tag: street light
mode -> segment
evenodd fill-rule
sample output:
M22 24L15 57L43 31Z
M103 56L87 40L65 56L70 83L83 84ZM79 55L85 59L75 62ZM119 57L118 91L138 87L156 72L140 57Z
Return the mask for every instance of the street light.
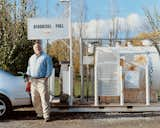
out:
M69 94L70 98L69 101L69 105L72 105L73 104L72 100L73 102L72 96L73 98L73 92L72 94L73 88L73 61L72 57L73 59L72 54L72 25L71 10L71 0L60 0L60 2L64 2L62 3L67 2L69 6L68 10L69 9L68 21L69 31L68 30L69 34L70 46L70 63L69 78Z

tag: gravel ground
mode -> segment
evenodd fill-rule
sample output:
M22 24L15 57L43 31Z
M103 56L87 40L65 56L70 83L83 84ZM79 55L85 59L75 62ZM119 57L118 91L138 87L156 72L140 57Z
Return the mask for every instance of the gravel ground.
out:
M51 116L52 121L47 123L42 120L37 120L35 117L36 115L32 108L28 108L30 109L18 109L15 111L13 111L11 115L6 120L0 121L0 128L53 128L102 128L150 128L160 128L160 112L156 112L152 113L151 112L145 113L52 113Z

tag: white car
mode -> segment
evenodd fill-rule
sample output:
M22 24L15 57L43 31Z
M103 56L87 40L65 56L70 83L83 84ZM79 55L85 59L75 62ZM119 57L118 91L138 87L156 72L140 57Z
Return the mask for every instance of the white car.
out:
M25 82L23 78L24 77L19 76L15 76L11 74L0 69L0 119L6 117L12 110L15 106L31 105L30 95L25 90Z

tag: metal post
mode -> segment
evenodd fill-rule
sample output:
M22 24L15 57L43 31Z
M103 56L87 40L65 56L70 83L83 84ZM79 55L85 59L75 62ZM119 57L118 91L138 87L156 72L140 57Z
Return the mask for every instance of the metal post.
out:
M123 83L122 70L122 66L120 66L120 104L121 106L124 105L124 93L123 89L124 87Z
M145 75L146 89L146 105L150 105L150 92L149 81L149 77L148 64L148 56L145 58L147 58L147 62L145 68Z
M55 82L54 84L55 78L55 69L53 67L52 74L49 79L49 87L50 97L50 101L51 103L54 97L54 88Z
M72 72L72 68L70 66L69 69L69 105L72 106L73 104L73 84L70 84L74 82L72 81L73 79L72 75L73 76Z
M97 78L97 61L96 63L97 58L97 54L95 52L95 93L94 98L95 100L94 105L97 106L99 102L98 99L98 91Z
M92 89L91 96L94 96L94 67L92 67L91 70L91 77Z
M46 53L48 53L48 46L49 40L47 38L46 43ZM48 0L46 2L46 13L48 19Z
M83 101L84 97L84 85L83 72L83 46L82 42L83 44L81 37L79 41L80 45L80 69L81 83L81 101Z
M73 87L72 89L73 85L73 72L72 74L73 70L73 66L72 51L72 18L71 11L72 13L71 7L72 3L71 5L71 0L59 0L62 2L68 2L69 8L68 22L69 24L68 23L69 27L69 33L70 47L70 65L69 70L70 68L69 73L69 89L71 89L70 92L73 92ZM74 94L69 94L69 105L70 105L74 104L72 102L73 97L72 99L73 95Z
M71 87L68 87L72 90L73 90L72 86L73 88L73 72L72 74L73 70L73 66L72 53L72 25L71 10L71 0L67 2L69 2L69 19L68 17L69 21L69 32L70 46L70 71L69 75L70 73L69 79L70 77L69 82L69 86ZM71 92L70 97L70 99L69 104L72 105L73 104L72 101L73 94Z

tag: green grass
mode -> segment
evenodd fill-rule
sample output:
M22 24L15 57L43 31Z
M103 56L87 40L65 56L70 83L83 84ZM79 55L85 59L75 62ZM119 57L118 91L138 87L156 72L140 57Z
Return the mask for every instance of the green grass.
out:
M57 79L55 79L55 83L54 90L55 96L59 96L60 94L60 89L59 80Z
M74 97L80 97L81 95L81 85L80 78L76 78L74 81L73 89L73 93ZM92 85L91 80L90 82L89 80L87 85L87 81L88 80L84 79L84 95L86 98L88 94L88 97L92 96ZM60 88L59 81L57 78L55 81L55 90L54 88L55 92L55 96L60 96ZM158 97L158 101L160 101L160 91L157 91Z
M73 87L73 93L74 97L80 97L81 95L81 83L79 78L78 78L74 80ZM86 80L84 80L84 96L88 96L86 95L91 96L92 96L92 85L91 81L88 81L88 84ZM61 91L59 81L58 79L55 79L55 89L54 87L55 92L54 90L55 96L59 96L60 94L60 89Z

